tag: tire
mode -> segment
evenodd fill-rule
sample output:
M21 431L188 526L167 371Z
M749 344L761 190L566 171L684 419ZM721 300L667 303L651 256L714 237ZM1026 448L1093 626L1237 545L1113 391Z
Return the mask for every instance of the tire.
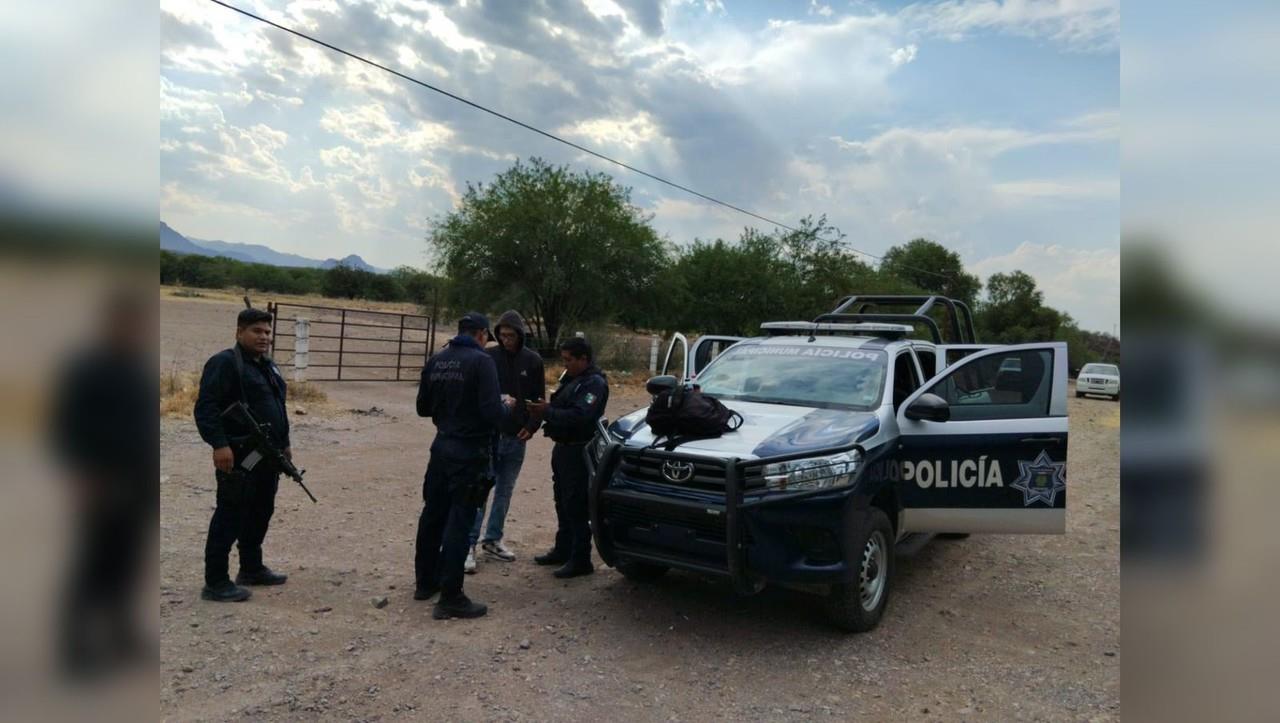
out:
M1086 393L1077 391L1074 395L1078 398L1082 398L1086 395L1084 394Z
M1119 402L1121 398L1120 394L1117 394L1113 396L1114 401Z
M886 514L878 508L872 508L865 524L852 533L858 571L858 581L833 585L825 601L826 614L834 625L848 632L862 633L872 630L879 624L890 597L894 566L893 529Z
M624 577L634 582L647 583L653 582L664 576L670 570L666 566L629 560L627 561L618 561L617 568Z
M940 533L938 536L943 539L960 540L966 539L970 537L970 533Z

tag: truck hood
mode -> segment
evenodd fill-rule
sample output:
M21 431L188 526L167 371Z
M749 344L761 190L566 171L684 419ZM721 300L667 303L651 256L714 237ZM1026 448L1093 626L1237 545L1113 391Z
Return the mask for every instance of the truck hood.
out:
M851 445L874 434L880 428L875 413L726 400L726 406L743 416L743 424L739 429L716 438L690 441L677 447L679 451L721 458L735 457L748 459L806 452ZM649 446L655 438L644 419L646 410L642 409L625 416L612 425L612 429L623 436L629 435L625 444L629 448Z

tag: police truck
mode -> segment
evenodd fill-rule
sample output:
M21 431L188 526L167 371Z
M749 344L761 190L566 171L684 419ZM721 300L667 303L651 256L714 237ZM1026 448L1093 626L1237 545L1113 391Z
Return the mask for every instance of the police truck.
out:
M631 580L652 581L673 568L727 579L740 594L753 594L769 583L820 594L828 618L845 631L864 632L877 626L891 597L895 554L938 535L963 537L972 533L1059 534L1065 532L1068 369L1064 342L993 345L977 344L971 311L963 302L941 296L856 296L842 298L833 311L809 321L768 322L757 337L702 336L691 346L681 333L674 336L660 372L717 400L741 416L741 425L718 436L684 440L656 437L645 422L646 408L600 424L585 452L591 473L590 514L599 557Z

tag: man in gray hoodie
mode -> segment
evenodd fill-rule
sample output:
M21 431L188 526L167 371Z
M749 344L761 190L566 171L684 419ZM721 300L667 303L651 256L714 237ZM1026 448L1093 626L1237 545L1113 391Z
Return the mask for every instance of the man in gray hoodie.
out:
M489 510L488 523L481 538L485 507L478 508L470 539L471 551L463 570L475 573L475 544L481 540L481 549L489 558L509 562L517 558L502 542L505 520L517 478L523 464L526 443L539 428L540 422L531 418L525 408L525 400L541 400L545 398L544 364L538 353L526 347L527 327L521 315L516 310L509 310L501 315L495 326L495 335L499 344L486 350L494 360L498 373L500 392L518 400L516 407L501 425L494 458L495 485Z

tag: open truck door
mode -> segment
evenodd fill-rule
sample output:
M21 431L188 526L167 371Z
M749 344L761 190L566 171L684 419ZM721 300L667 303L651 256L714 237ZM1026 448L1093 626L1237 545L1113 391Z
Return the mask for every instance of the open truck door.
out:
M1064 342L998 346L971 353L928 381L902 404L896 415L900 433L897 458L891 472L902 506L904 531L948 533L1065 533L1068 433L1067 406L1067 349Z

